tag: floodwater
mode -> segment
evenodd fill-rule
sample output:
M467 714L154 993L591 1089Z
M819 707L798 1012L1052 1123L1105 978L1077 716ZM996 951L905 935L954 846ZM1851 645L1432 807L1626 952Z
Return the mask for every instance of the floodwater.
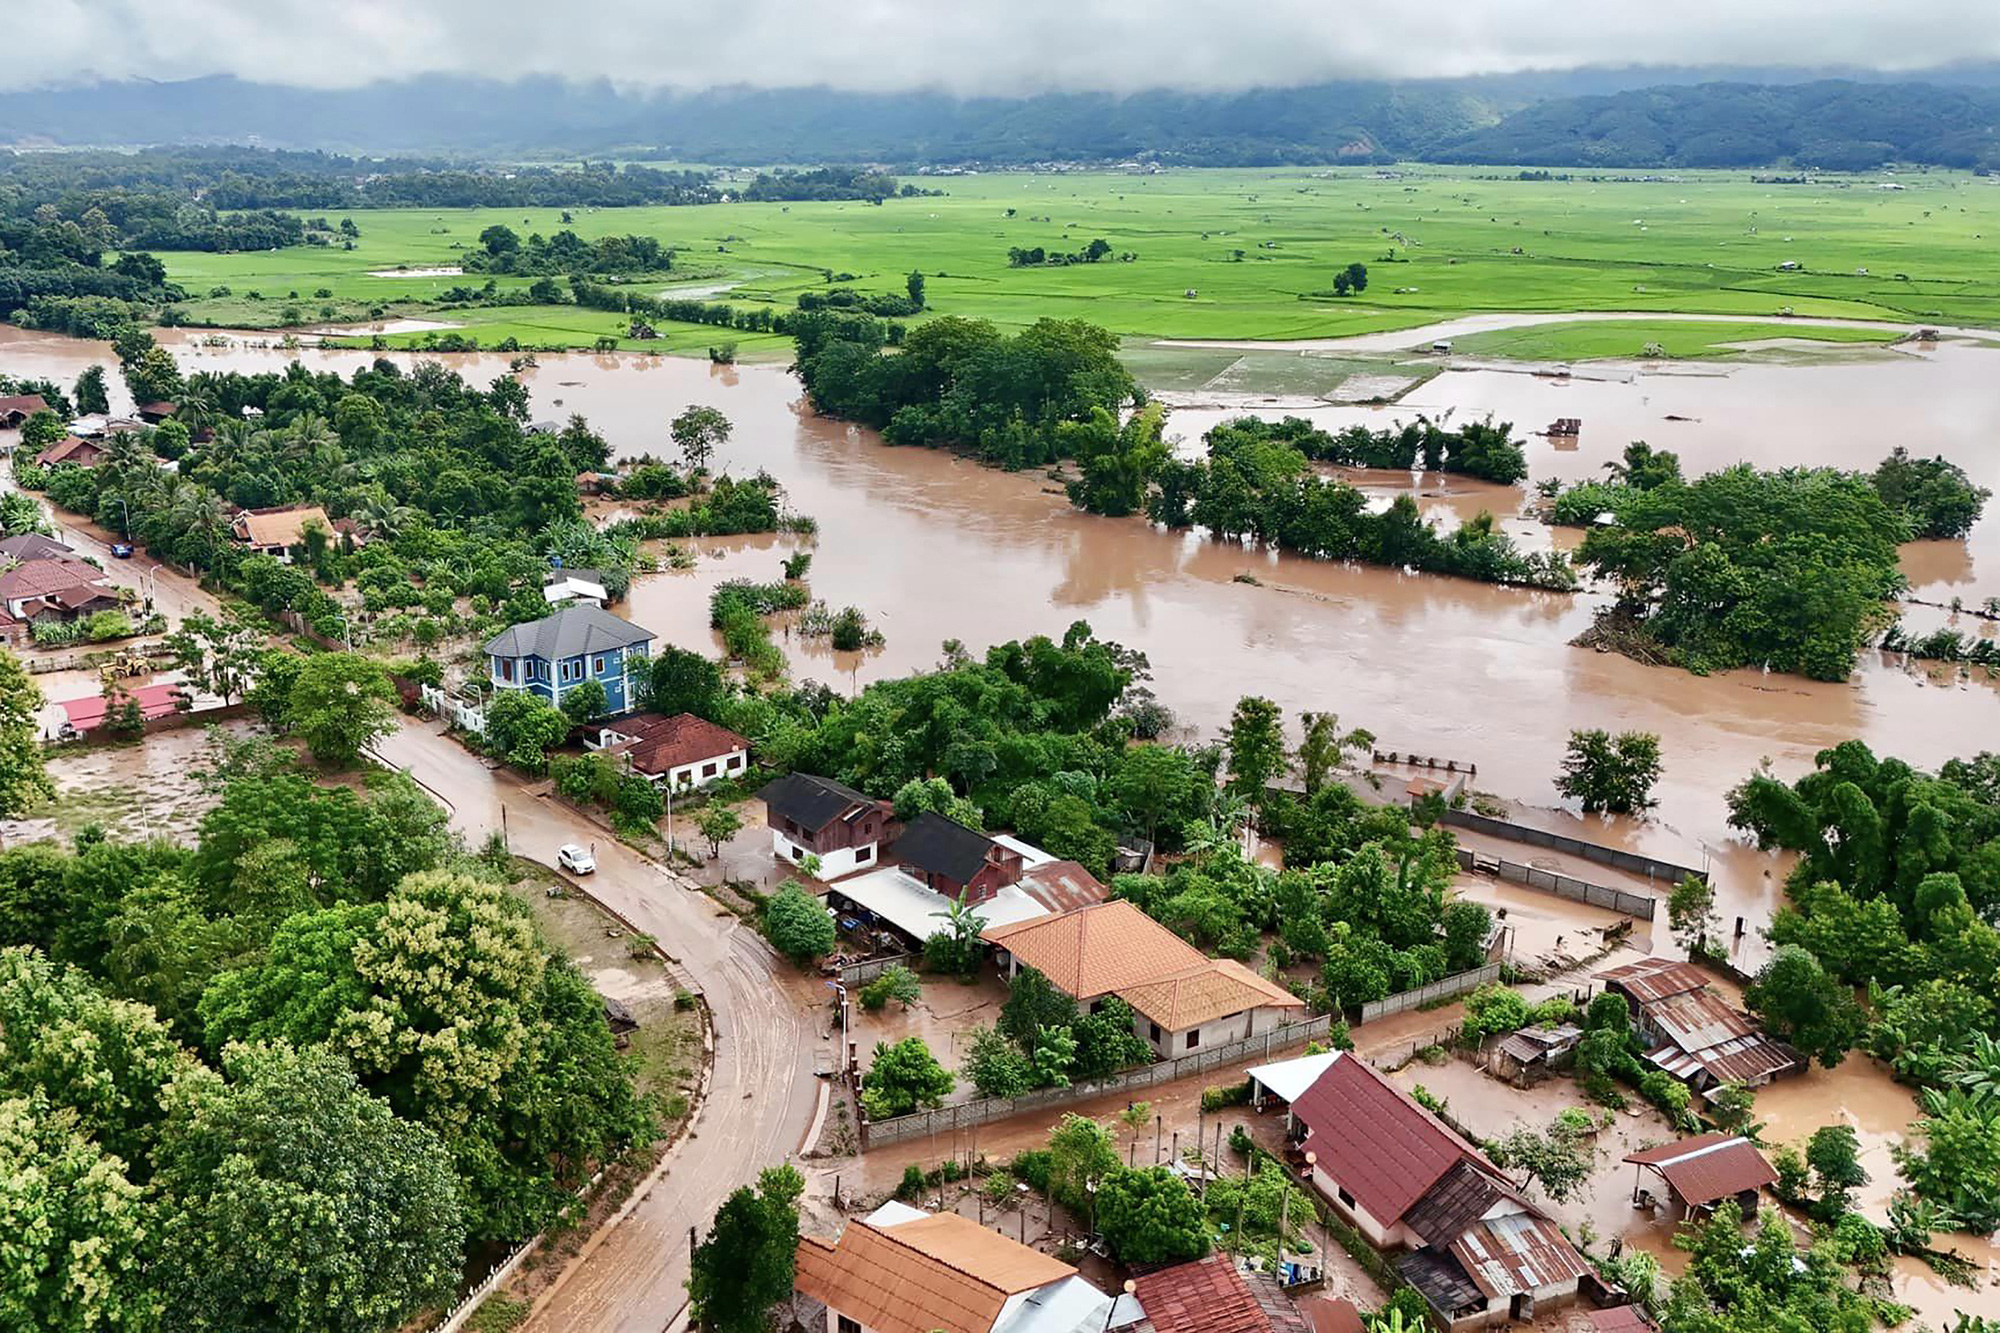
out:
M1888 1149L1917 1111L1908 1090L1893 1083L1884 1068L1857 1055L1831 1071L1818 1068L1759 1090L1755 1109L1764 1144L1800 1143L1820 1124L1844 1122L1856 1127L1871 1182L1856 1193L1857 1208L1879 1223L1898 1181ZM1622 1163L1625 1155L1678 1137L1657 1110L1636 1101L1598 1133L1596 1168L1586 1185L1568 1200L1547 1206L1573 1232L1586 1227L1600 1249L1616 1238L1656 1256L1669 1279L1686 1270L1687 1254L1672 1245L1677 1226L1661 1211L1640 1209L1632 1203L1634 1184L1662 1195L1659 1178ZM1446 1100L1448 1111L1481 1138L1500 1138L1519 1125L1542 1128L1560 1111L1574 1105L1595 1111L1570 1078L1557 1076L1524 1090L1488 1076L1467 1060L1456 1058L1438 1067L1415 1062L1391 1076L1405 1090L1418 1083ZM1955 1311L1990 1313L2000 1306L2000 1249L1985 1238L1939 1234L1933 1244L1957 1251L1977 1269L1974 1288L1952 1286L1915 1258L1896 1259L1891 1279L1896 1299L1914 1307L1917 1318L1935 1328L1950 1327ZM1766 1195L1765 1208L1778 1206Z
M1156 692L1192 733L1213 736L1240 695L1262 693L1288 710L1329 710L1375 733L1384 747L1475 762L1478 787L1528 807L1536 820L1715 871L1725 928L1740 914L1750 935L1739 959L1756 962L1756 931L1780 896L1784 865L1731 837L1722 795L1766 758L1788 779L1807 769L1815 751L1854 736L1926 766L2000 738L2000 688L1868 653L1850 683L1828 684L1748 670L1701 677L1567 646L1592 617L1593 599L1280 556L1073 511L1047 476L998 472L941 452L885 447L871 432L814 417L783 369L577 352L522 372L538 415L585 414L622 455L671 452L667 423L692 403L719 407L736 426L716 465L740 474L765 467L785 485L790 506L819 520L818 538L696 539L697 568L640 579L624 612L673 641L708 646L707 593L723 577L775 578L781 555L804 541L813 548L812 591L833 606L859 605L888 640L865 656L785 639L796 675L848 689L936 664L948 638L977 651L1013 636L1060 632L1075 619L1150 656ZM1532 476L1593 477L1635 437L1679 451L1690 473L1738 462L1870 467L1897 443L1954 458L1983 484L2000 490L2000 397L1990 385L2000 352L1951 344L1865 364L1713 367L1706 373L1553 380L1496 370L1445 372L1393 409L1321 406L1303 412L1326 426L1493 413L1526 433L1559 415L1583 418L1573 449L1528 438ZM1548 808L1568 732L1582 726L1661 733L1666 767L1653 820L1580 819ZM2000 596L2000 506L1964 542L1911 547L1909 570L1931 600ZM294 359L347 373L373 359L367 352L200 346L198 334L164 333L187 368L269 370ZM105 345L0 329L0 371L72 381L85 364L111 361ZM1408 488L1431 515L1452 523L1490 506L1518 512L1526 491L1371 475L1362 479L1377 496ZM508 372L505 356L440 356L478 383ZM1177 411L1168 428L1190 442L1230 411ZM1539 542L1570 540L1516 515L1507 528Z

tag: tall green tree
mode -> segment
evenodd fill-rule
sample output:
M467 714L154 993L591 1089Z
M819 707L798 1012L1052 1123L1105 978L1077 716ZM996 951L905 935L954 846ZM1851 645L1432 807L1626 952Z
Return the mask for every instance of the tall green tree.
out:
M788 883L766 902L764 909L764 926L766 935L777 950L795 963L804 965L833 951L837 938L833 922L822 902L795 883Z
M39 714L44 698L16 655L0 647L0 817L14 818L54 796L54 786L47 774L40 737Z
M768 1333L773 1310L790 1297L794 1285L799 1234L799 1202L805 1183L797 1169L787 1164L763 1170L756 1189L738 1188L720 1207L706 1235L694 1250L688 1282L691 1321L707 1333Z
M1153 1265L1180 1263L1199 1258L1208 1250L1207 1224L1200 1204L1183 1178L1165 1166L1155 1166L1139 1169L1115 1169L1099 1183L1095 1198L1096 1225L1116 1259L1128 1265Z
M728 442L733 427L724 413L712 407L691 405L672 421L670 432L690 471L706 469L719 447Z
M1642 811L1653 804L1652 790L1661 775L1660 738L1653 733L1625 732L1614 737L1601 729L1572 730L1563 768L1556 781L1557 790L1565 797L1578 800L1586 812L1603 811L1626 814Z
M1851 991L1826 974L1817 958L1799 945L1781 945L1745 990L1745 1005L1761 1018L1771 1032L1829 1068L1837 1065L1860 1039L1867 1023Z
M912 1036L896 1043L877 1042L864 1082L863 1105L871 1119L881 1120L940 1105L956 1084L955 1076L941 1066L921 1037Z
M385 1102L363 1091L346 1062L331 1049L278 1046L233 1048L224 1058L225 1077L203 1069L175 1084L158 1151L158 1182L163 1197L158 1284L167 1298L166 1329L203 1332L265 1327L368 1333L395 1327L424 1307L448 1301L457 1280L465 1231L449 1154L430 1130L396 1117Z
M712 720L725 691L720 666L701 654L669 644L662 647L652 661L646 683L645 706L654 711L671 715L689 713Z
M353 764L366 746L393 728L395 691L382 667L366 658L350 653L323 653L308 659L292 684L287 711L293 730L303 738L315 759L324 764L345 767Z
M1229 792L1253 804L1263 799L1267 785L1283 771L1286 750L1282 726L1282 715L1276 704L1261 697L1245 696L1235 705L1225 737Z
M81 1130L76 1113L39 1097L0 1099L0 1232L8 1239L0 1248L0 1326L63 1333L153 1333L165 1308L164 1296L147 1267L154 1217L144 1188L132 1180L129 1166Z

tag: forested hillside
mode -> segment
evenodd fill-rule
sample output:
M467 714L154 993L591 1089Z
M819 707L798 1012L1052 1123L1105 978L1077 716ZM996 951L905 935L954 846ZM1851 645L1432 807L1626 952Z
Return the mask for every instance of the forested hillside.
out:
M288 148L473 157L519 153L588 154L734 164L833 162L910 166L1150 159L1194 167L1418 160L1573 167L1745 167L1791 162L1833 169L1866 169L1891 160L1971 168L1999 158L2000 90L1983 66L1896 83L1862 77L1789 82L1784 71L1756 70L1731 83L1706 70L1589 70L1457 79L1337 82L1231 92L1050 93L1029 97L960 98L943 92L860 93L821 88L720 88L692 94L621 92L606 84L433 77L340 90L293 89L219 78L0 93L0 144L87 146L259 141ZM618 180L618 192L699 189L698 180ZM287 163L286 169L314 175L312 163ZM370 189L396 194L394 177Z

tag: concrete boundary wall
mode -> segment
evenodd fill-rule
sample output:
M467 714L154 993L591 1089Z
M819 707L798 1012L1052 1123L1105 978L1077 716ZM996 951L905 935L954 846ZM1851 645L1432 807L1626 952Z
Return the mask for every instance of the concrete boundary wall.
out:
M985 1124L1031 1111L1112 1094L1158 1086L1252 1058L1263 1058L1328 1035L1331 1017L1321 1016L1280 1026L1248 1038L1131 1069L1102 1080L1034 1091L1017 1098L986 1098L871 1123L863 1113L860 1122L860 1138L863 1151L938 1133Z
M1537 828L1460 810L1447 809L1441 817L1444 823L1508 840L1572 854L1587 860L1648 878L1659 883L1662 892L1669 892L1685 879L1692 878L1707 882L1707 872Z

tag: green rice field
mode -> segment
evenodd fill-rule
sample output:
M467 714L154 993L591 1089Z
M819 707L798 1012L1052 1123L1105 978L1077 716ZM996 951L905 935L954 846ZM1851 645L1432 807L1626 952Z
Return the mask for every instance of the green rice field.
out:
M1363 169L978 174L921 181L946 195L864 202L760 203L576 211L571 227L584 236L645 233L678 248L675 271L644 283L647 292L689 288L708 299L791 308L798 293L839 280L866 290L899 291L912 268L925 273L931 313L977 316L1015 327L1045 316L1087 318L1131 339L1297 340L1395 330L1485 311L1661 311L1757 318L1757 326L1608 324L1515 330L1463 339L1458 350L1479 355L1576 358L1630 354L1654 340L1676 355L1730 355L1734 341L1801 335L1801 324L1762 323L1793 315L2000 328L2000 182L1948 171L1771 185L1737 173L1620 180L1531 180L1426 167L1386 172ZM510 336L526 347L584 346L626 330L620 316L568 306L438 308L446 289L485 278L419 274L459 263L488 224L547 234L563 226L557 210L415 210L357 212L357 248L299 248L249 254L166 253L170 275L190 292L189 317L219 327L279 328L290 306L303 326L387 317L445 321L489 347ZM727 338L746 359L787 355L786 339L664 323L654 350L697 353ZM1099 236L1131 260L1014 269L1009 247L1078 252ZM1331 294L1333 272L1353 261L1369 266L1367 291L1343 299ZM1816 329L1809 337L1879 342L1881 332ZM421 330L388 334L391 346L421 343ZM501 278L503 288L526 288L529 278Z

